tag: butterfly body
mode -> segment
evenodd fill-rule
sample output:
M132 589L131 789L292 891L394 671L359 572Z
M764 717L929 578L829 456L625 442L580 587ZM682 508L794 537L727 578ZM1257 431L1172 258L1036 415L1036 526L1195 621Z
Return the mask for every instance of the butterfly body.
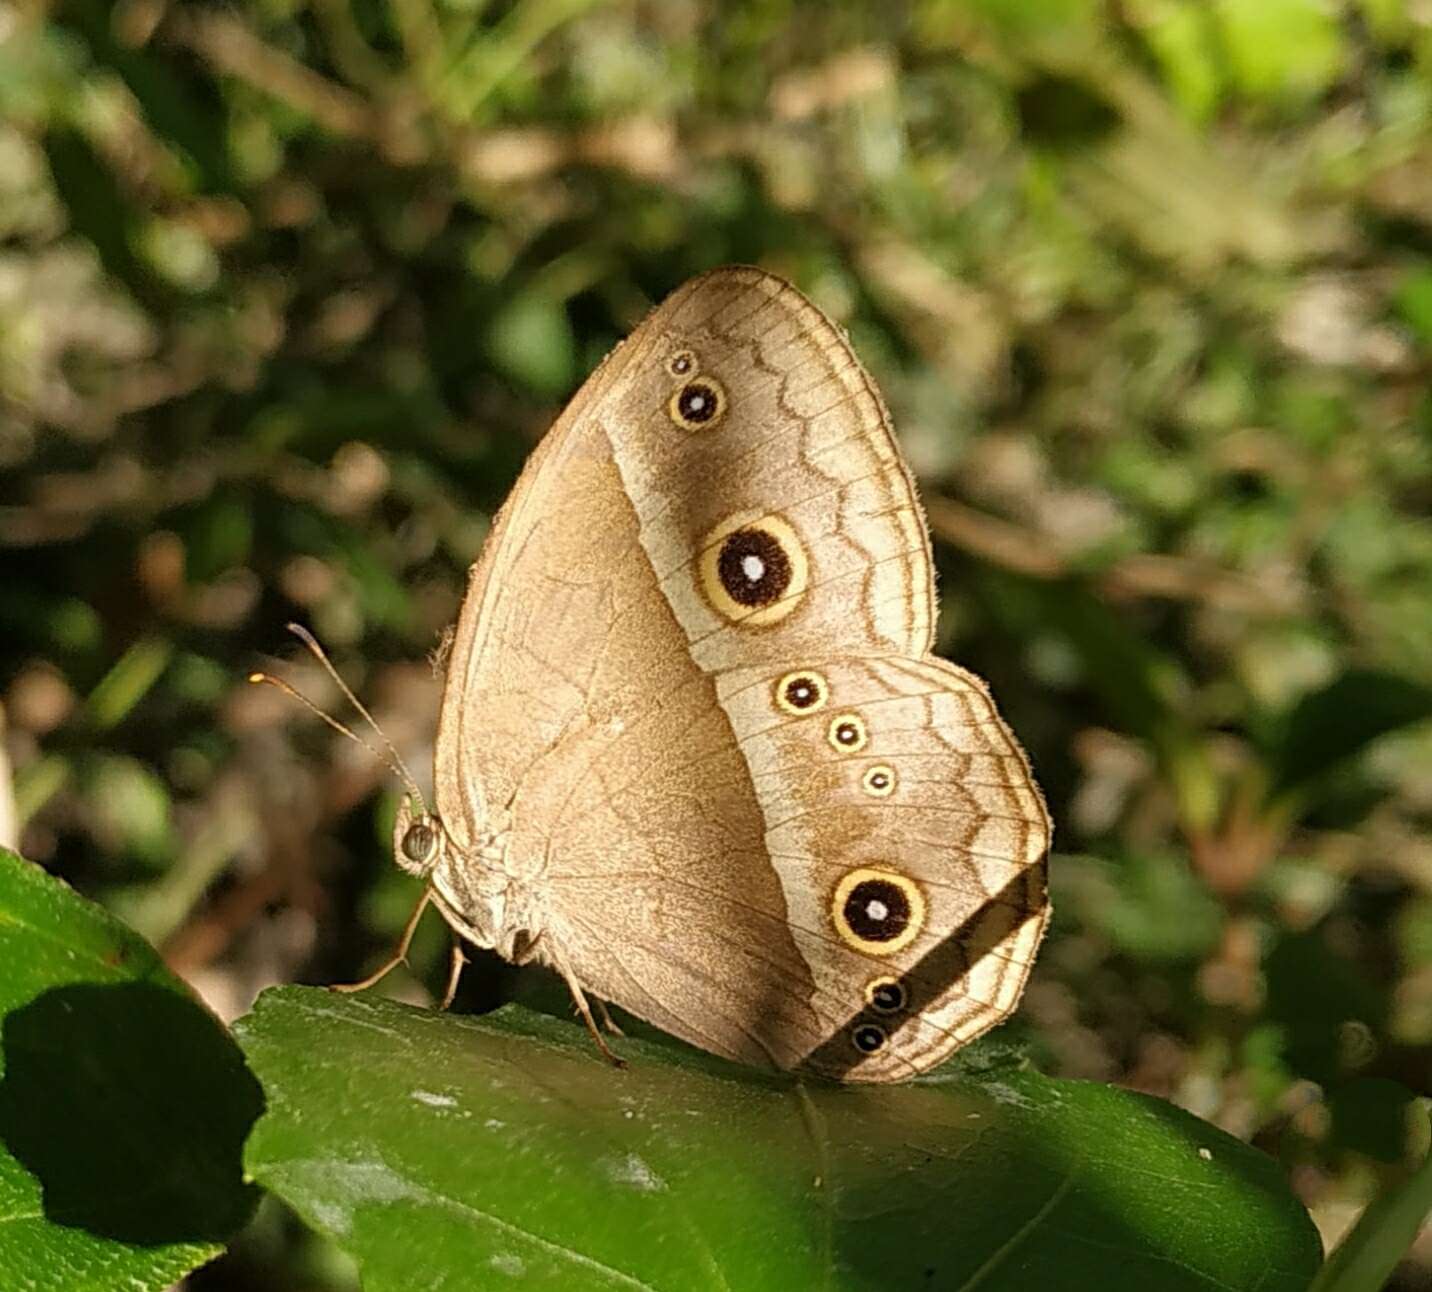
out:
M692 281L661 305L592 376L532 456L474 569L449 656L435 760L436 815L418 819L405 804L394 835L400 861L428 877L435 902L460 935L511 959L549 963L578 985L706 1049L745 1062L863 1081L908 1078L1000 1020L1014 1007L1048 916L1043 875L1050 825L1023 755L976 677L930 654L935 610L930 545L911 480L878 395L841 334L793 287L760 270L730 267Z

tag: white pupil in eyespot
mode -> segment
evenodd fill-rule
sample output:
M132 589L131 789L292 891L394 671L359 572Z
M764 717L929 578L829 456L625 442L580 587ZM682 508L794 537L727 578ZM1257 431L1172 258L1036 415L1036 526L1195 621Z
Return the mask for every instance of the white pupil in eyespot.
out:
M742 559L741 564L742 572L751 583L758 583L764 576L766 567L764 561L756 554L747 554Z
M887 919L890 913L887 904L877 899L873 899L867 904L866 913L869 919L876 922L881 922Z
M706 403L705 396L699 393L695 393L690 396L688 400L689 413L698 413L704 410Z

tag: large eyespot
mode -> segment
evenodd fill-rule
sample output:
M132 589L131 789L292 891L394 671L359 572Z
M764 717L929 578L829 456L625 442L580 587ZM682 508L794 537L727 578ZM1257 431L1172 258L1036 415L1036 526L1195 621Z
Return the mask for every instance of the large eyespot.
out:
M863 1054L868 1055L876 1053L883 1049L889 1039L883 1027L872 1023L862 1023L853 1028L850 1034L851 1041L855 1048Z
M806 670L786 674L776 684L774 690L775 703L783 711L797 716L817 711L824 706L828 698L828 685L821 674Z
M896 776L893 768L884 764L876 764L867 769L862 777L861 784L864 791L874 797L883 798L890 796L896 787Z
M437 850L438 838L436 830L421 819L409 825L404 834L401 844L402 852L410 861L419 866L426 866L431 862Z
M708 376L701 376L687 381L672 394L668 404L668 411L673 421L686 430L695 431L712 427L723 417L727 404L726 394L720 383Z
M894 977L879 977L872 980L866 984L864 993L867 1003L876 1011L883 1014L894 1014L902 1011L908 1003L908 994L902 982Z
M666 370L672 377L683 378L693 376L699 371L699 361L695 353L688 349L681 349L671 354L666 362Z
M841 713L832 718L828 727L827 736L829 743L838 753L855 753L861 751L868 742L868 732L864 721L856 713Z
M846 874L837 886L831 904L832 919L838 933L849 944L866 953L883 956L892 954L909 945L921 930L925 919L925 898L917 884L898 872L881 868L858 868Z
M759 626L780 621L797 608L808 585L809 569L805 550L792 527L780 517L747 513L728 519L704 540L698 563L698 581L709 603L724 617L747 626Z

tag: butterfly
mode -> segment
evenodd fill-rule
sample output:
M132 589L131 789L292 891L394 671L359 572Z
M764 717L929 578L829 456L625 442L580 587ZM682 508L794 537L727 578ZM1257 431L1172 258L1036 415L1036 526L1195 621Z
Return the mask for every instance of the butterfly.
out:
M563 976L598 1045L610 1055L587 998L610 1002L701 1048L740 1062L855 1081L896 1081L919 1074L1014 1010L1046 926L1050 820L1025 755L978 677L931 653L936 606L930 541L915 488L879 393L840 330L791 284L754 267L725 267L691 280L656 308L589 378L530 457L472 570L448 656L434 759L434 810L410 788L394 825L394 855L462 939L517 964L542 963Z

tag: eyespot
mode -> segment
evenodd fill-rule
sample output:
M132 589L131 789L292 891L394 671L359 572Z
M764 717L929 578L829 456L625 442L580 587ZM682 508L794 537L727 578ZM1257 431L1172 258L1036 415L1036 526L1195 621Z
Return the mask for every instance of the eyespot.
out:
M668 404L669 415L676 424L689 431L706 429L715 425L723 417L727 404L726 394L720 383L707 375L685 381L672 395Z
M856 713L841 713L832 718L828 728L827 737L830 744L838 753L855 753L863 750L868 742L868 731L862 718Z
M781 710L794 715L816 712L826 704L828 697L828 686L822 674L807 670L785 674L776 684L774 690L775 703Z
M879 977L872 980L866 984L864 993L867 1003L876 1011L883 1014L895 1014L904 1010L908 1002L908 994L902 982L894 977Z
M848 944L866 953L881 956L893 954L911 943L923 927L926 907L924 895L916 883L904 875L890 869L862 867L848 872L836 887L831 904L832 919L838 933Z
M699 361L695 353L688 349L680 349L668 357L666 364L666 370L671 376L681 378L693 376L699 371Z
M797 608L808 585L809 570L806 552L793 528L780 517L747 513L727 520L705 539L698 562L698 581L707 600L723 617L746 626L759 626L780 621Z
M896 786L896 776L893 768L884 764L875 764L867 769L862 777L861 784L866 793L878 798L885 798L892 794Z
M852 1043L857 1050L866 1055L877 1053L887 1044L888 1036L883 1028L873 1023L863 1023L853 1028L850 1034Z
M414 863L421 866L430 862L437 848L438 839L436 831L429 825L420 820L410 824L404 834L401 844L401 848L405 856Z

